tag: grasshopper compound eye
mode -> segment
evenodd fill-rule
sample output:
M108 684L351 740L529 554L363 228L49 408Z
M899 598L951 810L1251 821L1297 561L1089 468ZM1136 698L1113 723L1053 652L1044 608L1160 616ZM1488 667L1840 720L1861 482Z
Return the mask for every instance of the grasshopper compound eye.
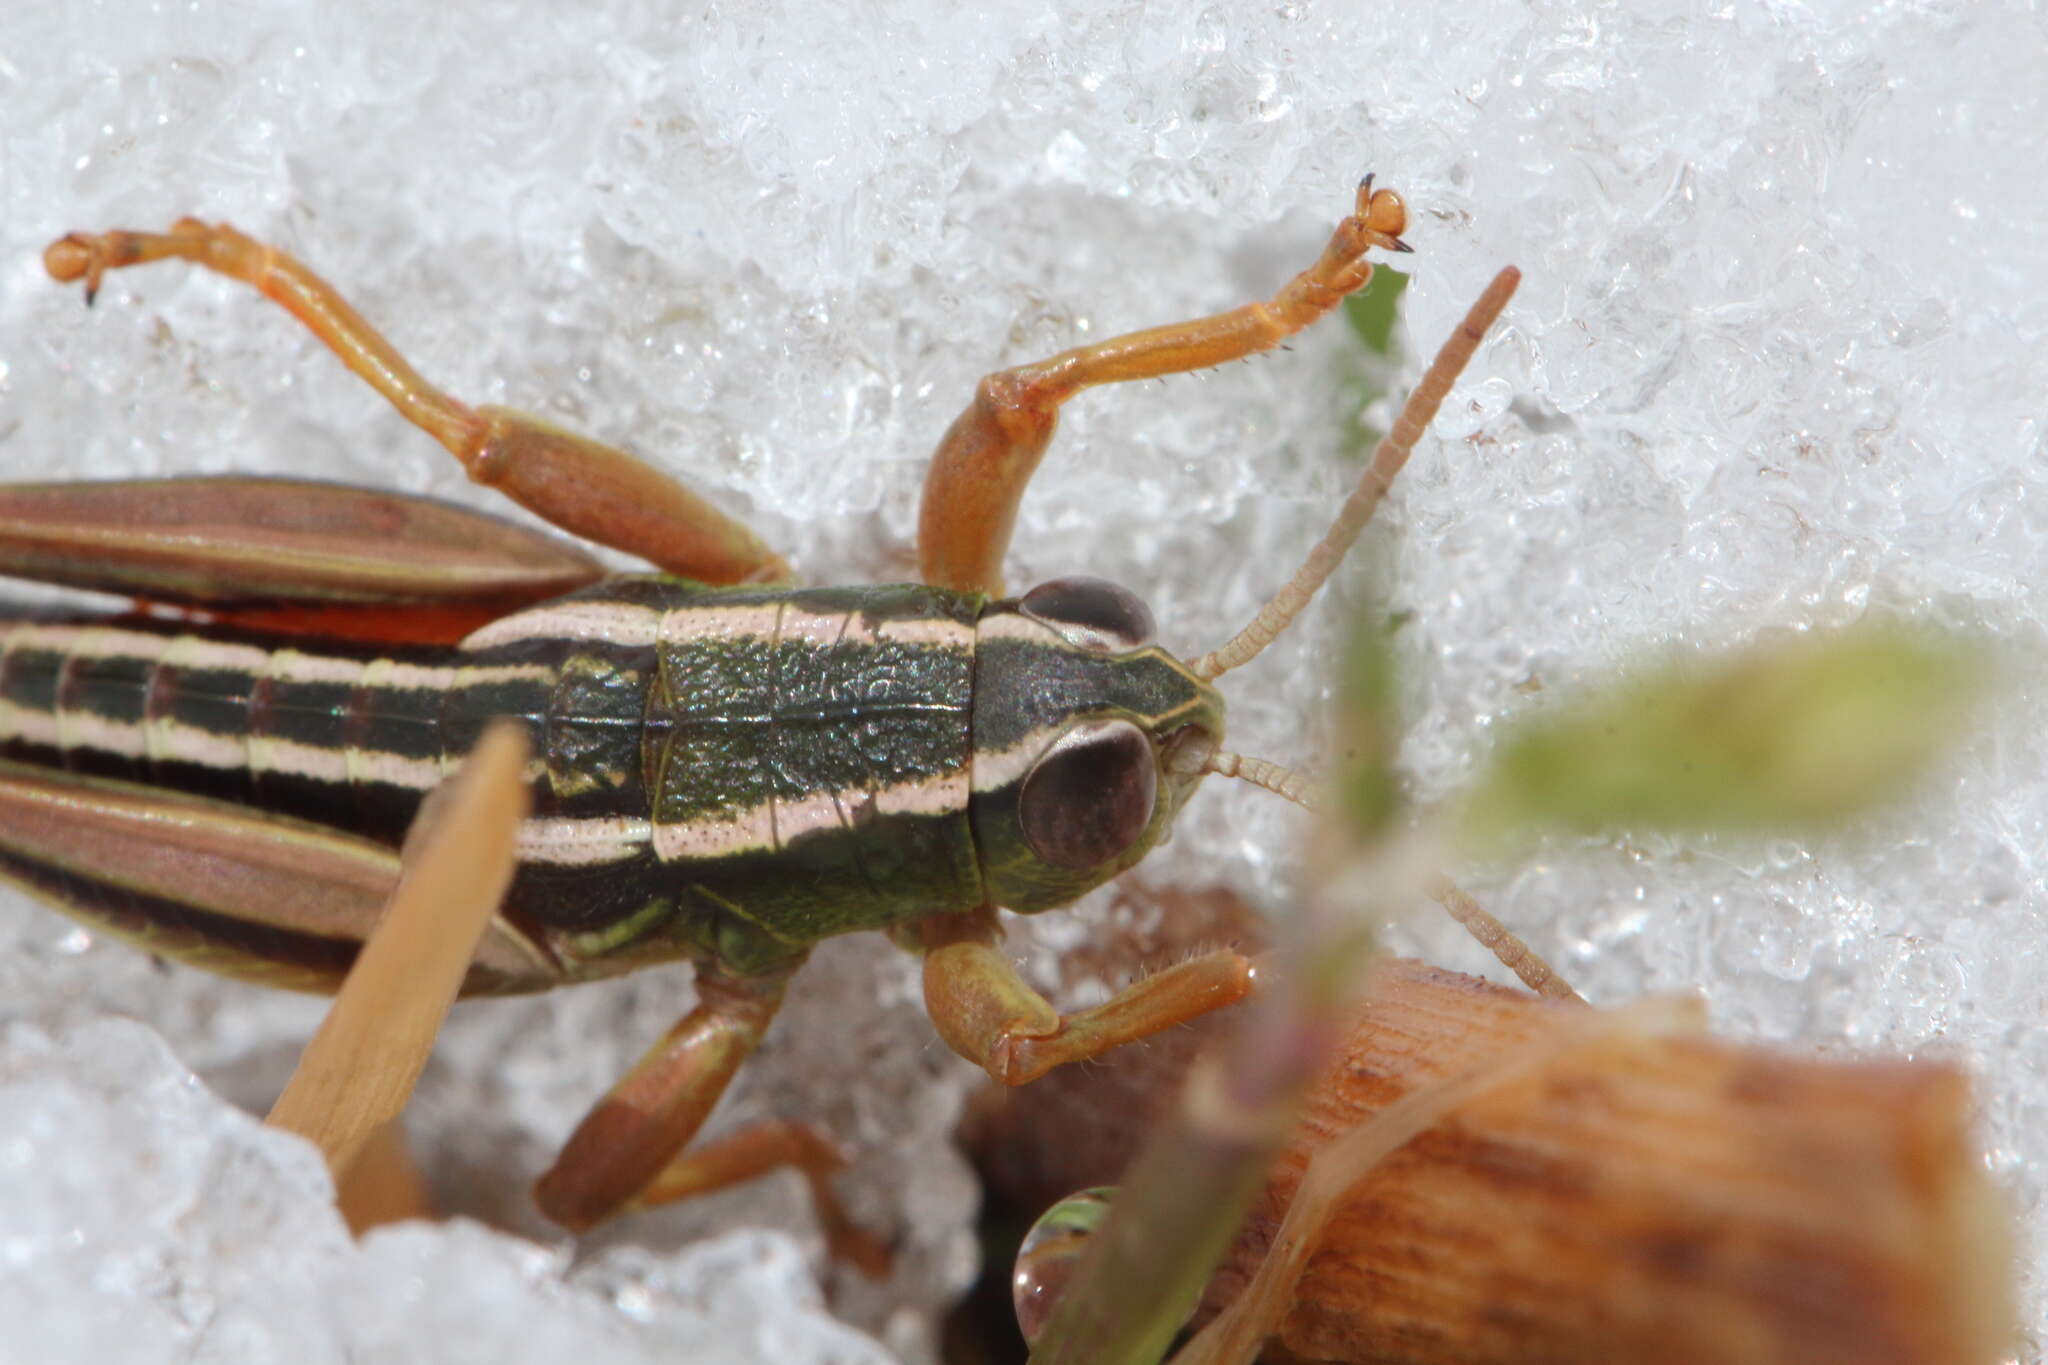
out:
M1018 799L1018 818L1025 841L1045 862L1070 871L1096 867L1127 850L1150 826L1157 796L1158 769L1150 741L1137 725L1121 719L1081 723L1073 727L1040 758L1026 779Z
M1086 576L1074 576L1048 581L1025 594L1017 604L1022 613L1051 627L1075 645L1107 651L1130 651L1153 642L1157 628L1149 607L1131 591L1107 580Z

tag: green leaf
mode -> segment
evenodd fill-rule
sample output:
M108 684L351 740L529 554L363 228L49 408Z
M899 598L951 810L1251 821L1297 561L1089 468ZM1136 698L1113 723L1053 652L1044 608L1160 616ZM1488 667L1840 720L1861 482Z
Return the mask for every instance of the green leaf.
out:
M1353 334L1369 352L1384 359L1394 359L1393 331L1398 312L1398 302L1410 279L1407 274L1380 264L1363 288L1345 298L1342 305L1343 317Z
M1546 715L1533 716L1507 736L1463 812L1462 833L1480 845L1496 846L1549 830L1594 833L1617 829L1801 831L1844 820L1900 793L1947 746L1979 688L1978 652L1957 638L1896 624L1869 624L1838 632L1776 638L1717 659L1689 660L1646 671Z
M1363 421L1366 410L1388 394L1400 354L1395 333L1400 300L1410 279L1408 275L1380 264L1364 287L1343 299L1341 315L1359 350L1345 352L1338 386L1341 453L1347 461L1362 462L1385 433Z
M1362 841L1373 839L1391 824L1402 803L1394 763L1400 740L1392 636L1406 618L1397 616L1378 624L1366 623L1353 631L1342 665L1338 693L1338 728L1339 758L1337 780L1338 812L1352 833Z

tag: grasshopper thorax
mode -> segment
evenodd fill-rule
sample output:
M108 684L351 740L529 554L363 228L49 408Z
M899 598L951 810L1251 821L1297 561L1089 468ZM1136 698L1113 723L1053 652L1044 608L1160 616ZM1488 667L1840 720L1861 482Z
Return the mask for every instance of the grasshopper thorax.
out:
M978 621L973 716L972 825L990 901L1026 914L1063 905L1136 863L1163 838L1221 740L1224 707L1220 695L1185 664L1153 642L1152 615L1131 592L1097 578L1070 578L1050 581L1019 598L990 602Z

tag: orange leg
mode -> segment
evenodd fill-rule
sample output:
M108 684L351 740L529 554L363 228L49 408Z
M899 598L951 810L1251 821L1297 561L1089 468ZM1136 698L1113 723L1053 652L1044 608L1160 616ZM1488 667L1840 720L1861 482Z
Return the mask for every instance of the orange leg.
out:
M625 453L513 410L489 406L473 409L432 386L326 282L296 260L229 227L184 218L164 234L123 231L67 235L45 250L45 268L58 281L85 280L90 303L106 271L166 259L183 259L250 285L285 308L410 421L449 448L475 481L498 489L565 531L643 558L672 572L717 584L786 578L787 565L746 528L652 467Z
M970 403L943 437L926 480L919 522L920 569L927 583L962 590L1001 593L1001 568L1020 499L1056 428L1059 406L1084 388L1206 368L1271 348L1315 322L1368 280L1373 268L1363 257L1370 247L1404 252L1405 205L1393 190L1373 191L1370 176L1360 185L1353 214L1340 223L1320 259L1268 300L1202 319L1136 332L984 377Z
M613 1216L743 1182L781 1166L794 1166L810 1181L819 1216L835 1254L874 1274L887 1270L888 1252L851 1223L829 1190L828 1178L844 1161L826 1140L802 1125L774 1122L753 1125L697 1150L683 1153L739 1068L756 1047L780 1006L790 973L761 978L736 978L705 970L698 978L699 1004L650 1049L581 1122L552 1167L535 1185L535 1203L548 1218L577 1234Z
M1253 986L1253 965L1237 952L1223 948L1178 964L1135 983L1099 1006L1064 1016L1022 980L996 945L1000 932L992 910L934 916L917 925L925 949L924 984L927 1012L939 1034L958 1054L984 1068L993 1079L1008 1085L1023 1085L1057 1066L1092 1057L1240 1000Z
M633 1210L651 1208L744 1183L782 1167L794 1168L806 1179L815 1210L833 1256L875 1279L887 1274L892 1260L891 1250L853 1222L831 1189L830 1176L847 1164L843 1154L813 1126L780 1120L768 1120L739 1130L687 1152L671 1163L626 1207Z

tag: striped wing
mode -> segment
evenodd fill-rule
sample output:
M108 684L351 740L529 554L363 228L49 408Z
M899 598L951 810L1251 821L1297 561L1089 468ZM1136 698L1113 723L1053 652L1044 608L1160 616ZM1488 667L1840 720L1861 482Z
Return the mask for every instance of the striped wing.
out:
M229 976L279 988L324 992L335 990L398 880L399 856L385 845L319 826L199 797L0 760L0 877L90 926L150 952ZM487 930L463 988L467 995L543 990L561 980L544 953L500 918Z

